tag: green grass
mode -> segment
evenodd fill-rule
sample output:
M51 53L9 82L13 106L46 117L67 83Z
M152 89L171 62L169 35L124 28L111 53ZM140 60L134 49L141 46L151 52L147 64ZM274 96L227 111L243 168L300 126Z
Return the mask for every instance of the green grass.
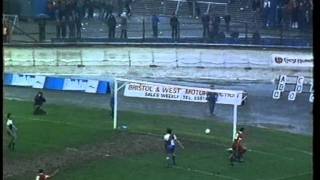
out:
M54 179L67 180L89 180L154 179L196 180L217 179L250 179L255 180L259 179L268 180L280 178L305 180L312 179L312 156L307 152L312 152L312 137L282 132L274 130L257 128L248 126L246 130L248 137L245 144L253 151L247 153L245 162L231 167L227 159L228 155L225 149L230 146L232 129L231 124L221 123L215 119L199 120L168 116L149 115L130 112L119 112L119 125L128 125L128 136L132 133L140 132L156 134L161 138L167 126L173 128L178 137L183 142L187 142L186 149L178 151L178 168L165 168L164 152L149 152L142 154L108 158L79 164L62 169ZM11 112L19 130L16 152L8 152L6 148L6 134L4 140L5 155L9 160L31 159L41 154L62 152L67 147L77 147L82 145L101 142L112 138L116 133L112 129L112 121L108 110L69 106L47 105L46 110L50 113L45 116L32 116L32 102L5 100L4 104L5 112ZM205 135L203 130L208 127L213 131L210 135ZM24 179L20 177L13 177L9 179Z

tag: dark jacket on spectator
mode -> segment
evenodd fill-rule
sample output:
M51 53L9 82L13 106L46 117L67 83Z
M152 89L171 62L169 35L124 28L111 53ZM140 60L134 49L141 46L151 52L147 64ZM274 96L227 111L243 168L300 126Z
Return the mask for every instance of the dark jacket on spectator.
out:
M116 20L116 19L113 14L109 14L111 15L107 18L108 29L109 29L108 33L108 37L110 38L114 38L115 36Z
M177 27L179 23L178 19L174 14L170 19L170 26L173 27Z

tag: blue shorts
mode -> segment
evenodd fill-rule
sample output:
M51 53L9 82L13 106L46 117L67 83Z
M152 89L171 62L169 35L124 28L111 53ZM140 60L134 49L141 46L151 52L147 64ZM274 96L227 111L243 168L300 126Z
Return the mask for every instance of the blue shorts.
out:
M173 154L175 151L175 145L168 145L167 148L167 153L169 154Z

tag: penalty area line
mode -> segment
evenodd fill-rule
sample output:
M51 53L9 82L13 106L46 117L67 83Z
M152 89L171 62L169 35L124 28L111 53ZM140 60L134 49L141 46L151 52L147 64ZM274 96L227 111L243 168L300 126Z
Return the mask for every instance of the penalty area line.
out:
M239 180L239 179L228 176L222 175L215 173L207 171L195 169L182 167L183 166L174 166L174 168L186 171L200 174L210 176L214 176L226 179L235 180Z
M313 153L311 152L307 152L309 151L302 150L295 148L286 148L286 149L298 152L308 155L313 156Z
M104 128L93 127L87 126L83 126L76 123L72 123L64 121L60 121L48 120L37 118L30 118L27 120L19 120L19 123L24 123L39 122L43 122L50 123L54 124L65 125L81 128L86 128L101 129L106 129Z
M276 157L288 160L292 160L291 161L295 159L289 157L278 155L274 153L272 153L261 151L256 150L248 149L248 152L254 152L262 154Z
M311 174L313 173L310 171L308 172L300 173L295 175L287 176L280 177L272 179L270 180L283 180L292 178L306 175Z

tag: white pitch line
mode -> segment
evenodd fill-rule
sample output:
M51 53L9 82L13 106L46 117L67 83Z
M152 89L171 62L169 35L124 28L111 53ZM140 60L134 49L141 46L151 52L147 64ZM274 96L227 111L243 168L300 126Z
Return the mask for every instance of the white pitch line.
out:
M196 173L210 176L214 176L226 179L235 180L239 180L239 179L228 176L217 174L207 171L195 169L187 168L179 166L174 166L174 168L175 168L187 171Z
M20 121L22 120L19 120L20 123L26 123L34 121L42 122L46 122L56 124L68 125L71 126L85 128L83 127L87 128L100 129L105 129L103 128L92 127L86 126L82 126L78 124L74 123L67 122L63 121L54 121L42 119L34 118L26 120L24 120Z
M62 124L78 127L89 127L87 126L81 126L77 124L73 123L64 122L60 121L51 121L42 119L34 118L33 119L25 120L21 122L36 121L48 122L58 124ZM249 152L254 152L267 155L276 157L288 160L294 160L294 159L289 157L278 155L274 153L267 152L256 150L248 149ZM211 143L213 144L221 146L225 146L225 144L215 143ZM147 133L150 135L154 135L156 134L151 133ZM310 156L310 153L308 152L305 153L309 153ZM19 117L18 115L17 117ZM20 118L22 118L21 116ZM95 129L97 129L96 127ZM158 136L157 134L156 136Z
M303 172L305 173L301 173L294 175L281 177L272 179L270 180L283 180L295 177L297 177L305 175L312 174L312 172Z
M267 155L276 157L288 160L295 160L293 158L285 157L287 156L278 155L274 153L272 153L261 151L249 149L248 151L251 152L255 152Z
M5 100L11 100L22 101L26 101L22 98L12 97L4 97Z
M286 149L298 152L308 155L313 156L313 154L314 153L310 152L307 151L294 148L286 148Z
M248 152L254 152L267 155L276 157L288 160L294 160L294 159L289 157L278 155L274 153L267 152L256 150L248 149ZM211 143L209 144L221 146L223 147L227 147L226 146L225 144L217 143ZM146 133L150 135L159 136L156 134L150 133Z

